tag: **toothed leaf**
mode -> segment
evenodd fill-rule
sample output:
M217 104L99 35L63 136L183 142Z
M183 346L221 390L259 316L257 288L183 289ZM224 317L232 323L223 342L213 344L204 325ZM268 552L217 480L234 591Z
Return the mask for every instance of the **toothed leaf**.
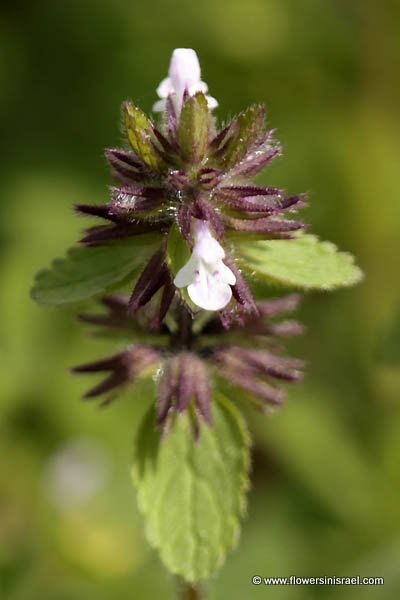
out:
M147 414L136 437L132 475L137 491L139 508L145 517L147 537L152 546L159 551L161 559L170 571L193 583L206 579L223 564L226 553L236 544L239 535L240 521L244 513L249 469L249 437L243 418L231 402L218 393L213 401L213 426L201 425L200 440L193 442L187 411L175 419L172 429L165 439L161 440L159 432L155 430L153 409Z
M31 295L40 304L58 305L76 302L86 299L106 290L111 286L123 280L138 269L151 255L159 243L154 235L144 235L137 238L133 241L108 246L94 247L72 247L64 258L56 259L49 268L41 271L37 274Z
M242 242L236 238L235 245L240 265L243 269L252 272L255 276L273 283L291 287L306 289L327 290L355 284L362 278L362 272L355 264L352 256L347 253L339 252L333 243L319 241L316 236L306 234L290 240L263 240Z

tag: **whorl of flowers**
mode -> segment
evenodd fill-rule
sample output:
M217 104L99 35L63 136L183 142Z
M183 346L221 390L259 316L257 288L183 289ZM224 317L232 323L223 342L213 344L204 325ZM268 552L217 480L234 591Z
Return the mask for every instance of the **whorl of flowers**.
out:
M137 339L148 334L149 324L145 316L141 322L128 312L128 297L113 295L103 298L102 303L107 309L106 313L80 315L81 320L97 327L97 333L107 334L110 330L124 332L127 339L132 338L133 343L115 355L72 369L77 373L107 373L107 377L84 395L88 399L103 397L102 404L108 404L114 400L118 391L144 374L153 373L158 382L158 395L156 415L157 424L168 428L169 420L175 415L191 407L194 432L197 436L199 417L211 425L211 401L212 383L217 377L225 381L225 385L242 389L253 404L265 411L282 403L284 395L278 384L283 381L290 382L301 380L303 363L296 359L283 356L280 339L301 334L304 328L295 320L279 320L280 316L295 310L300 296L294 294L257 303L258 316L248 317L245 330L238 322L227 331L217 316L213 316L198 327L195 335L191 323L192 318L186 309L176 305L173 315L179 327L173 336L165 326L159 326L152 343L134 343Z
M85 320L110 328L123 328L135 332L134 340L152 330L158 342L133 344L110 358L75 368L76 372L108 372L108 378L88 392L87 397L108 394L152 369L157 374L158 386L157 423L166 424L169 415L183 411L189 406L207 422L211 422L210 391L215 378L225 378L229 384L243 388L256 404L280 404L283 395L276 385L279 380L294 381L300 377L298 361L281 357L281 347L271 339L301 332L301 327L297 322L271 323L269 319L295 307L298 299L291 296L262 303L256 301L235 260L234 233L263 239L290 238L305 227L304 223L289 217L305 204L305 195L286 196L281 189L255 184L251 179L281 153L281 147L273 138L274 131L265 129L265 111L262 105L251 106L219 129L212 113L218 102L206 94L208 87L201 79L199 63L195 51L188 49L178 49L173 52L168 76L158 87L159 100L152 109L162 115L157 124L130 101L123 103L123 125L128 145L124 148L107 149L105 154L115 180L109 203L102 205L76 205L78 214L101 218L105 223L87 228L81 243L88 246L105 245L151 232L159 235L158 248L144 266L128 298L107 297L103 302L109 307L109 315L85 316ZM168 256L168 240L174 234L187 251L187 260L175 271ZM193 333L200 308L210 311L202 326ZM175 320L176 332L165 325L166 314ZM159 298L156 311L151 301L156 294Z

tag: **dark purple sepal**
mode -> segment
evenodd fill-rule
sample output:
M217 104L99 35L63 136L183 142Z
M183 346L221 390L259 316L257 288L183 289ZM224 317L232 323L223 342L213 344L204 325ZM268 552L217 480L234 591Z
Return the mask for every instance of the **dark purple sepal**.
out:
M230 121L226 126L221 129L209 143L209 153L211 157L216 157L220 154L221 150L226 144L230 137L234 135L236 128L234 121Z
M248 194L244 193L240 190L225 188L220 188L215 194L216 201L232 210L239 211L245 213L265 213L265 215L277 214L287 211L292 212L303 208L305 204L302 195L286 197L286 198L278 194L273 195L265 194Z
M196 218L203 220L208 222L208 223L214 231L218 238L223 238L224 232L224 228L223 221L220 214L217 211L204 197L198 195L195 200L195 205L194 209Z
M133 152L129 152L121 149L105 149L105 156L111 167L113 175L120 181L123 183L127 183L131 181L138 182L143 182L152 177L152 175L148 169Z
M167 226L167 222L139 221L134 223L118 223L112 226L107 225L90 227L85 230L86 235L78 241L80 244L90 246L97 246L143 234L158 231L163 231Z
M256 316L259 314L256 302L249 287L240 270L233 259L226 257L223 262L231 269L236 278L236 283L232 287L232 294L237 303L241 305L246 313Z
M92 216L97 217L114 222L118 222L119 220L117 216L111 213L108 205L96 205L76 204L73 208L76 213L81 216Z
M251 150L244 158L229 171L229 177L253 177L266 167L271 161L282 153L282 148L279 146L272 147L268 146L262 147L262 146Z
M178 372L178 383L176 393L176 398L175 405L177 412L183 412L187 407L194 394L194 378L193 367L190 353L183 352L176 357Z
M243 197L262 196L277 196L282 197L285 191L279 188L259 186L251 184L241 184L235 185L223 185L218 188L218 192L222 192L232 196L243 198Z
M176 288L173 284L169 278L164 285L157 313L151 322L150 325L151 330L159 330L175 296Z
M282 314L296 310L302 297L298 294L289 294L289 295L278 298L262 301L258 301L257 304L258 310L261 316L269 318L279 316Z
M188 244L191 244L191 229L192 209L189 205L183 204L179 209L177 215L177 223L180 231L183 237Z
M138 217L137 212L141 213L140 218L146 218L146 211L154 211L154 209L161 208L166 201L165 196L165 191L161 188L157 188L138 186L123 186L116 188L111 188L111 194L112 198L108 206L111 214L124 219L134 218ZM154 219L154 214L148 216Z
M241 363L239 359L235 359L231 356L224 356L220 354L215 357L217 362L219 372L229 383L234 385L270 404L277 405L282 404L284 396L283 391L264 381L259 379L257 370L247 364Z
M305 330L304 326L299 322L295 320L288 320L277 323L272 324L268 324L265 328L266 333L278 337L288 337L300 335L304 334Z
M130 330L135 326L127 312L128 302L128 297L115 294L111 294L101 299L101 303L108 309L108 313L90 314L79 314L78 319L82 322L108 328L114 328Z
M169 359L165 367L159 386L156 423L160 426L165 426L168 415L173 411L181 413L189 409L189 404L193 402L193 407L196 412L191 412L191 418L194 418L197 412L210 426L212 419L210 407L210 398L211 394L209 382L209 375L207 367L203 360L191 352L183 351Z
M165 425L169 412L171 411L173 398L176 391L177 383L171 360L166 363L160 379L158 389L158 395L156 409L156 425L160 427Z
M155 348L151 346L141 345L137 345L115 355L95 362L75 367L70 370L74 373L93 373L109 371L110 375L104 380L84 394L84 399L94 398L133 381L144 369L158 362L161 356L160 352Z
M211 190L215 188L218 184L220 180L221 176L221 171L217 169L209 167L203 167L199 173L199 183L204 189Z
M175 148L176 140L177 126L178 122L176 113L173 101L171 95L169 95L166 100L165 104L164 123L165 129L169 140L173 143Z
M298 369L303 367L303 363L294 359L281 358L281 357L272 355L262 350L251 350L237 346L231 346L228 351L234 354L241 363L251 368L260 375L266 375L278 379L289 381L298 381L302 379L302 373Z
M218 165L223 165L224 169L229 172L247 156L254 146L258 146L263 141L265 137L263 130L265 115L265 109L263 105L260 104L249 107L232 119L231 123L226 135L213 155Z
M265 217L250 219L242 219L230 216L223 215L223 220L226 226L236 231L247 233L258 233L277 234L295 231L302 230L306 227L306 224L300 221L277 219Z
M211 403L211 399L210 376L206 364L199 358L192 354L191 357L191 375L193 382L195 405L202 418L210 425L212 424L212 417L210 403Z
M128 312L132 315L140 308L146 304L163 285L169 281L169 271L165 261L165 249L160 249L151 257L138 279L131 296L129 300L128 308Z

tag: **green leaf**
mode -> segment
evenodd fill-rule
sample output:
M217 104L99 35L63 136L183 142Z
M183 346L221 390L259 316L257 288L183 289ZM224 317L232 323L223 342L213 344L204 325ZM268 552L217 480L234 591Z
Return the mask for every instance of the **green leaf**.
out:
M37 274L31 294L33 299L42 304L58 305L76 302L86 299L106 290L110 286L121 281L140 267L151 255L160 243L155 235L146 235L136 237L133 241L98 247L74 247L69 249L65 258L55 260L49 268L41 271Z
M181 268L187 263L190 257L191 253L187 243L182 236L176 224L174 224L171 228L168 235L166 256L168 265L172 278L173 279ZM198 311L198 307L191 301L186 288L180 288L179 292L183 300L189 307L191 311L195 313Z
M174 278L177 273L186 263L190 257L190 250L187 243L182 236L176 224L173 224L169 231L167 243L167 263L173 278Z
M297 238L289 240L259 240L242 242L236 238L234 242L240 265L245 270L252 272L255 276L273 283L303 289L329 290L339 287L353 285L362 279L362 272L354 263L353 257L347 253L339 252L333 243L319 241L315 235L302 235Z
M163 441L154 427L154 411L148 412L136 437L133 467L133 479L137 490L139 507L145 518L147 535L150 543L159 551L162 560L170 571L193 583L208 578L223 563L226 552L235 545L239 535L240 519L244 513L250 461L249 456L249 437L243 418L231 402L219 393L214 396L213 411L213 427L202 426L200 439L197 443L192 439L188 413L177 416L171 431Z
M178 135L182 157L187 160L192 160L196 162L203 158L207 145L209 125L209 112L206 98L203 93L198 93L193 96L188 97L185 101L182 108L179 123Z
M164 162L155 147L157 143L154 135L152 123L144 113L137 107L130 102L126 102L123 107L124 124L126 128L127 136L131 146L135 153L142 161L146 165L152 169L159 170L163 170L164 166Z

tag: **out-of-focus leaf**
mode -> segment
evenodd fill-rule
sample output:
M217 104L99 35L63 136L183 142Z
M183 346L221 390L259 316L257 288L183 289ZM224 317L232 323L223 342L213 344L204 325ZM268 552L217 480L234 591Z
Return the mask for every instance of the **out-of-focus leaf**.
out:
M249 437L242 416L226 398L219 393L214 396L213 411L213 427L203 426L197 443L193 440L187 412L177 417L168 436L162 440L154 427L154 414L151 410L145 418L136 438L133 467L133 479L137 490L139 507L146 520L148 538L150 543L159 550L161 558L170 571L179 575L188 581L195 582L206 579L223 563L226 552L235 545L239 534L239 522L245 510L245 496L248 485L249 455Z
M180 117L178 134L181 152L184 159L196 161L202 158L206 148L208 135L209 123L210 118L206 99L203 93L199 93L186 99L183 105Z
M129 142L136 155L140 158L145 165L155 170L162 170L164 166L164 162L156 149L156 140L151 122L141 109L137 107L130 102L126 102L123 107L124 121Z
M400 361L400 310L398 310L381 334L376 351L376 355L379 360L385 363L392 364L398 364Z
M276 284L303 289L330 290L335 288L356 284L362 277L362 271L355 265L353 257L347 253L339 252L333 243L320 241L313 235L306 234L290 240L263 240L242 242L235 238L235 246L240 264L244 269L252 272L258 277Z
M58 305L76 302L89 298L105 290L109 287L121 281L141 266L151 255L159 243L156 236L152 235L139 236L133 241L98 247L74 247L69 250L65 258L55 260L49 268L41 271L37 274L31 294L33 299L42 304Z
M394 489L384 477L377 461L373 461L363 453L363 448L343 421L329 405L328 397L322 397L320 392L309 390L306 395L299 393L287 411L281 411L278 418L264 422L251 414L251 424L257 443L269 450L273 448L281 463L311 491L322 505L354 529L364 530L366 522L370 530L383 532L386 527L389 531L397 510L398 504Z

